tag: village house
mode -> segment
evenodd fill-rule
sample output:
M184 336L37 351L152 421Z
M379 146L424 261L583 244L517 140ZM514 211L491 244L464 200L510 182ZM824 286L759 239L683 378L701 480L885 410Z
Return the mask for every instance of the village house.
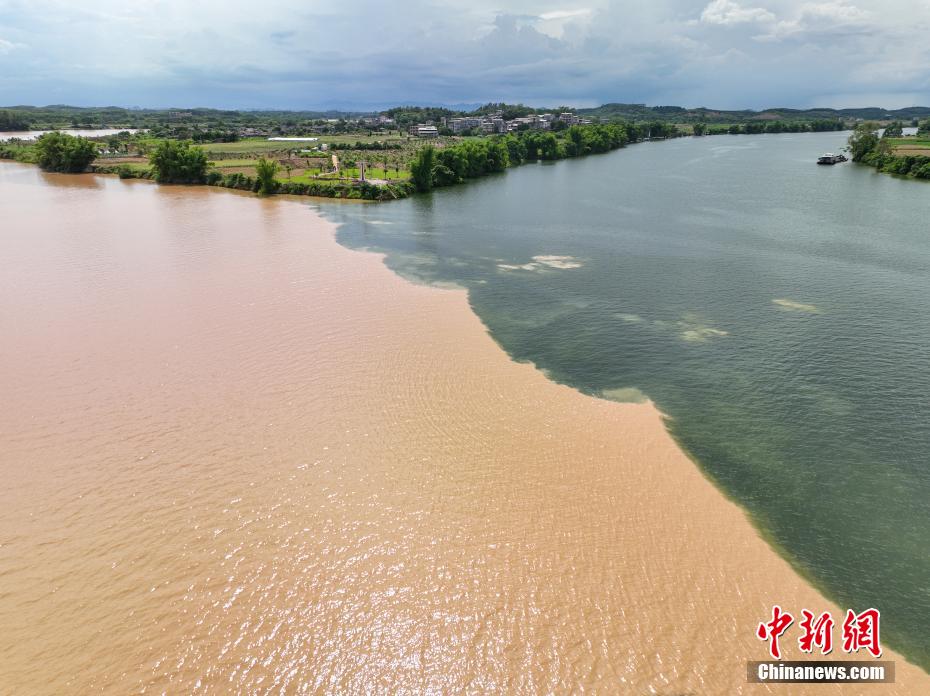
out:
M418 124L410 127L408 133L417 137L426 138L438 137L439 133L437 127L433 125Z

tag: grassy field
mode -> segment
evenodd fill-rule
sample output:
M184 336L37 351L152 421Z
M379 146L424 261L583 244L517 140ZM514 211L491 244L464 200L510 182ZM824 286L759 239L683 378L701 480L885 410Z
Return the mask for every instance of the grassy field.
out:
M269 141L264 138L250 138L228 143L209 143L197 146L209 154L225 154L229 153L238 154L254 153L259 154L274 152L285 152L295 149L309 149L323 141L307 142L293 142Z
M212 165L227 167L242 166L254 166L256 162L256 158L231 158L215 161L210 161L211 166Z
M238 142L195 145L207 155L206 183L249 191L254 185L258 160L264 157L278 163L276 178L281 184L281 189L289 193L350 199L383 200L401 198L412 192L408 164L415 151L424 144L421 140L396 139L390 149L365 150L351 147L360 141L375 140L356 135L325 139L331 144L340 140L349 147L300 155L294 151L317 143L302 143L249 139ZM153 178L150 156L162 140L148 136L125 141L116 153L103 153L95 159L89 168L93 172L127 178ZM33 143L0 143L0 158L31 162L35 159ZM359 183L359 162L367 162L366 184ZM330 172L332 155L339 156L340 176Z
M142 162L129 162L118 165L127 168L131 171L138 172L142 172L147 170L151 167L148 163Z
M321 173L317 168L296 172L292 172L290 178L285 170L279 170L276 178L281 181L307 183L320 180L316 177ZM377 168L373 169L369 167L366 171L366 179L387 179L393 181L405 180L410 178L410 173L405 170L396 171L389 168L387 176L384 175L384 170ZM344 168L341 175L350 179L357 179L360 171L356 168ZM330 173L322 177L326 180L339 181L339 176Z
M894 149L895 154L906 155L921 155L930 156L930 138L923 136L919 138L912 135L912 137L894 138L889 139L891 144Z
M395 180L409 179L410 175L409 171L402 169L397 171L392 167L389 166L386 173L382 167L370 165L366 167L366 178L373 178ZM343 175L352 178L358 178L360 170L356 167L345 167L341 169Z
M353 145L358 142L365 144L377 142L384 142L390 144L395 144L399 147L405 142L414 139L406 135L399 135L395 132L391 134L382 133L370 136L364 134L322 135L320 142L332 144L344 144Z
M284 181L307 182L324 172L319 166L306 166L320 163L320 159L329 159L325 154L322 158L301 158L273 157L279 164L277 179ZM238 173L254 176L258 155L250 158L236 158L213 160L209 162L210 166L223 174ZM380 161L376 160L366 168L366 178L373 179L402 180L409 179L410 173L402 165L397 168L390 164L386 173ZM359 167L341 167L343 178L355 179L359 177ZM360 159L365 159L365 151L340 151L340 158L345 154ZM291 163L291 171L289 175L284 162ZM332 175L326 177L338 179L338 176Z
M317 141L270 141L263 137L249 138L229 143L209 143L194 145L204 151L208 159L210 169L225 176L240 174L254 178L256 174L256 164L261 157L278 162L277 181L306 184L330 182L334 185L345 185L359 178L360 173L357 162L367 162L366 179L395 182L410 180L409 163L417 150L426 144L425 140L401 134L375 134L353 133L342 135L321 135ZM120 171L138 174L150 171L149 158L162 139L142 135L135 138L119 154L99 156L93 164L96 171L115 174ZM1 155L12 159L31 147L24 144L5 144ZM430 143L440 148L467 138L446 136L430 140ZM387 145L387 149L356 149L355 144L369 144L379 142ZM330 172L332 155L339 157L340 176ZM299 150L311 150L325 143L332 149L300 153Z
M364 161L369 163L366 173L367 178L397 181L411 178L406 166L414 150L422 145L422 141L415 139L395 138L387 142L396 148L388 150L335 149L327 151L291 155L294 150L309 149L323 143L349 145L377 141L379 138L354 135L324 136L320 141L309 143L271 141L261 138L251 138L232 143L212 143L198 146L210 156L210 166L224 174L239 173L255 177L255 166L259 158L264 157L278 161L279 168L276 178L282 182L309 183L322 173L321 162L328 164L333 153L346 165L341 168L342 176L346 179L357 179L360 172L355 162ZM291 164L291 172L287 173L286 164ZM327 179L340 180L335 176L326 176ZM386 160L388 165L386 173L384 166Z
M308 136L319 138L315 141L270 141L265 137L243 139L236 142L224 143L209 143L197 146L209 153L257 153L303 149L311 149L323 143L353 145L358 142L365 144L377 142L388 142L400 147L408 140L407 136L399 136L395 134L390 136L383 134L369 136L364 134L349 134L347 135L330 135Z

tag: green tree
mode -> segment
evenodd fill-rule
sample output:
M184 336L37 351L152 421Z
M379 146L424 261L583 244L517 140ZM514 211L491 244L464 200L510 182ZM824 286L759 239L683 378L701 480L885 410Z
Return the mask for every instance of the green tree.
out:
M459 146L445 147L436 154L437 165L433 169L433 186L445 186L461 182L468 174L468 158L464 147Z
M410 166L411 176L412 181L416 187L417 191L424 192L430 191L433 187L433 172L436 162L436 153L435 148L431 145L426 145L417 152Z
M590 149L588 142L588 132L580 126L574 125L567 130L566 153L569 157L580 156L586 154Z
M503 138L503 142L508 151L508 157L511 164L517 165L523 163L527 157L527 148L522 140L512 135L508 135Z
M917 133L918 136L930 136L930 119L920 122Z
M51 132L40 136L35 142L36 161L43 170L57 172L77 173L85 171L96 156L96 147L94 143L86 139L59 132Z
M487 142L487 167L489 172L502 172L510 165L509 152L507 147L501 138L494 138Z
M887 125L882 136L884 138L899 137L903 137L903 125L901 121L895 121Z
M263 196L273 194L277 189L277 181L274 179L278 169L278 165L276 161L263 158L260 158L256 165L256 170L258 186L258 193Z
M863 160L867 155L877 148L879 143L879 139L876 133L876 126L872 123L859 123L848 140L848 144L852 156L852 160L856 162Z
M554 134L550 133L546 133L541 136L539 151L541 159L550 160L559 159L561 152L558 140Z
M204 183L208 164L205 152L200 148L192 147L188 141L164 140L158 144L150 159L155 180L161 183L184 183L189 184Z
M12 131L29 130L30 123L22 113L14 111L4 110L0 110L0 131Z

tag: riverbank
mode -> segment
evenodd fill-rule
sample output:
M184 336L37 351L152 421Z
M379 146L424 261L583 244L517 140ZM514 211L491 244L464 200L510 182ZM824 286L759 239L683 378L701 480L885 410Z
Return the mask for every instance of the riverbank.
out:
M262 189L256 170L257 161L264 159L270 161L275 170L272 177L273 193L313 197L383 201L403 199L417 192L425 193L437 188L454 186L508 170L526 163L550 162L605 153L649 140L665 140L689 135L679 129L671 129L662 137L649 136L649 129L634 123L579 124L559 131L523 130L499 136L456 138L442 142L437 148L429 139L417 142L418 148L411 150L409 141L403 147L409 158L400 168L396 151L390 157L385 153L393 147L391 143L376 141L355 143L356 150L347 142L323 144L349 158L338 165L338 170L329 170L329 150L295 156L294 150L277 150L281 143L264 141L201 144L197 147L216 159L206 160L199 171L173 183L201 184L257 193ZM155 169L144 154L161 141L149 139L143 144L136 144L139 152L129 154L130 142L114 144L116 151L94 160L86 169L92 173L116 175L123 179L160 179ZM27 163L36 163L36 154L30 142L14 141L0 146L0 158ZM367 158L370 150L381 151L369 163L368 173L376 172L380 163L383 177L362 179L363 166L352 156ZM694 135L741 134L738 129L703 132ZM394 161L394 171L389 170L389 159Z
M0 348L7 407L0 415L0 468L8 484L0 495L1 661L5 685L16 692L167 690L215 692L309 685L322 691L569 691L734 693L766 690L745 685L745 662L767 654L753 633L773 606L838 612L766 545L738 507L725 499L674 444L652 404L621 404L584 396L505 356L470 309L465 292L414 285L389 272L379 256L340 247L332 225L295 200L254 199L208 188L156 187L108 178L42 174L34 168L2 164L0 196L9 215L0 248L11 263L0 308L17 329ZM882 694L926 693L929 677L888 651L898 666L897 684L879 687ZM844 693L838 686L789 687L783 693Z
M149 139L133 143L129 134L110 143L111 151L98 142L97 158L67 170L73 173L115 174L124 179L149 179L171 183L201 184L266 194L281 193L306 196L380 201L403 199L416 192L427 192L435 188L452 186L500 172L527 162L552 161L608 152L642 139L642 127L627 123L578 125L559 131L523 130L502 136L454 138L435 147L431 140L417 141L416 149L408 151L409 142L403 146L410 157L401 172L396 153L388 157L389 144L377 141L355 144L363 151L350 151L347 143L320 144L322 149L296 158L294 150L268 151L268 141L256 141L253 145L261 151L244 149L248 142L234 142L237 159L226 159L227 152L212 153L216 160L208 160L206 153L217 145L197 145L190 150L201 156L196 163L185 164L183 177L163 172L145 153L156 147L172 145L182 147L179 151L188 152L188 142ZM15 140L0 146L0 158L29 163L39 162L38 144ZM381 164L383 178L363 177L369 150L379 150L376 161L370 161L369 174L377 171L376 164ZM262 186L256 167L261 160L272 167L269 182ZM66 170L42 164L44 169L54 171ZM340 152L340 156L328 154L330 147ZM388 159L394 159L394 172L389 169ZM276 149L281 143L270 143ZM361 163L352 157L363 157Z
M878 128L873 122L858 125L848 142L854 162L871 166L879 172L915 179L930 180L930 140L924 137L913 135L894 137L879 136Z

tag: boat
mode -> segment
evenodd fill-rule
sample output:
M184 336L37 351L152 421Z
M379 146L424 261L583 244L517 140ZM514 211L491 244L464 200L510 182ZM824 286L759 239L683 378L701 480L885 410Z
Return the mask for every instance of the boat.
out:
M831 165L847 161L846 155L841 154L826 153L817 159L817 164Z

